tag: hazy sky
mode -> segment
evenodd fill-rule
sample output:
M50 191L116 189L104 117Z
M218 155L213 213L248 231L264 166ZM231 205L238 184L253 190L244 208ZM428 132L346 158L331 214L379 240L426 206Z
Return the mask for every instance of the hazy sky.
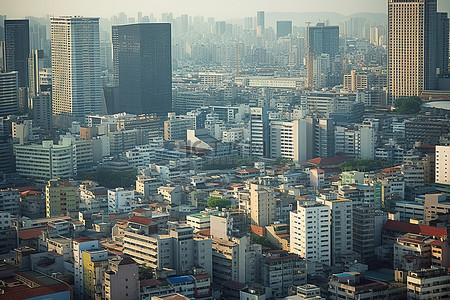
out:
M219 0L93 0L22 0L0 0L0 14L6 14L11 18L28 16L61 15L75 15L109 17L118 12L123 11L130 16L136 16L136 11L142 11L144 15L152 13L159 17L162 12L173 12L175 16L184 13L191 15L211 16L221 19L228 19L255 15L255 11L262 10L269 12L336 12L347 15L359 12L374 12L385 13L387 9L387 0ZM439 0L440 11L450 11L450 0Z

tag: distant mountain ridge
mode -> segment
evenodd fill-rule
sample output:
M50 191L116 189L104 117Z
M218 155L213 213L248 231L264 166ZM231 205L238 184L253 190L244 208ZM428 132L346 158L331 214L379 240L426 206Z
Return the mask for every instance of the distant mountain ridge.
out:
M377 24L387 23L387 14L383 13L375 13L365 12L357 13L349 15L344 15L339 13L331 12L265 12L265 26L268 27L276 28L276 21L287 20L292 21L294 26L305 26L306 22L311 22L311 25L314 25L319 22L324 22L328 20L330 25L337 25L346 19L351 17L360 18L364 18ZM232 20L227 20L233 23L243 24L243 19L234 19Z

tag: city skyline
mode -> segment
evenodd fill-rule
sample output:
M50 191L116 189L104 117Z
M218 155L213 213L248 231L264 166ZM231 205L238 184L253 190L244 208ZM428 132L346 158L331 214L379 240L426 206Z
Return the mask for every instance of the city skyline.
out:
M212 7L204 0L199 0L191 1L188 6L181 0L172 0L167 2L153 1L133 0L123 4L118 1L96 1L96 5L92 7L92 3L84 0L72 3L47 0L35 5L24 0L21 0L9 3L6 3L3 8L3 13L13 18L19 18L27 16L64 15L75 15L107 17L122 11L128 14L133 15L140 11L146 14L150 14L159 15L166 12L171 12L176 15L183 14L206 16L210 16L226 20L236 18L243 18L249 15L253 15L256 10L263 10L268 13L301 12L334 12L342 14L346 16L357 13L387 13L387 1L365 1L351 0L339 1L321 0L312 2L288 0L276 1L257 1L255 0L247 1L243 4L235 0L222 3L217 3ZM442 1L438 1L438 11L450 12L450 2Z

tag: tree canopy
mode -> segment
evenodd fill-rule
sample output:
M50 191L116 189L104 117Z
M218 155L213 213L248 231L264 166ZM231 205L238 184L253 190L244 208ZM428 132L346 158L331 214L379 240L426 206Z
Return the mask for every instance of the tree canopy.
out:
M207 206L210 208L214 208L218 207L220 211L220 209L225 208L231 206L231 200L218 197L211 196L208 200L207 202Z
M372 171L386 168L392 166L392 163L389 162L384 160L376 159L351 159L339 164L339 166L342 171Z
M107 188L127 187L131 186L135 184L137 171L134 169L128 171L122 172L114 172L104 169L99 169L94 171L88 172L79 172L77 178L77 179L82 180L90 180L94 181Z
M423 101L419 97L415 96L411 97L405 97L396 99L394 103L396 112L404 114L414 114L420 112Z

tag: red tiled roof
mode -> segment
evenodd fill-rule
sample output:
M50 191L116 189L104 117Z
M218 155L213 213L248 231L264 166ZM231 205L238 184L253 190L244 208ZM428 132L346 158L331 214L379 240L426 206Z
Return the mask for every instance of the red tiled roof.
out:
M197 279L203 279L210 278L210 275L208 274L203 274L199 275L195 275L193 276Z
M16 188L19 192L28 191L26 190L40 191L40 189L38 187L34 186L27 186L23 187L18 187Z
M400 221L389 220L384 224L384 229L389 230L400 232L420 234L426 236L430 236L438 238L443 237L447 237L447 228L441 228L423 225L414 224Z
M437 246L441 246L445 243L444 242L439 240L435 240L429 243L429 244Z
M27 190L22 192L21 191L21 195L25 196L28 195L37 195L42 194L42 192L34 190Z
M50 285L46 285L33 288L29 288L28 286L24 285L17 286L11 289L7 289L4 294L0 294L0 299L18 300L42 297L47 295L47 296L67 291L71 292L72 290L68 284L62 282L56 284ZM19 272L22 276L25 274ZM10 290L10 292L7 291Z
M130 257L126 257L122 259L119 264L120 265L135 264L136 262Z
M19 230L19 239L24 240L32 239L34 238L38 238L41 234L41 232L48 228L45 226L41 227L38 227L26 229Z
M315 158L308 160L308 163L320 166L335 165L336 165L348 159L347 157L339 156L335 156L337 157L327 158Z
M381 171L383 172L396 172L401 170L401 168L399 167L389 167L391 168L386 168Z
M197 231L197 233L202 235L209 236L210 236L210 229L205 229Z
M157 286L162 284L161 281L160 281L156 279L147 279L145 280L141 280L140 282L140 286L143 287L150 287Z
M78 242L78 243L90 241L94 241L95 239L88 237L78 237L80 238L73 239L73 241Z
M152 223L152 219L150 218L135 216L134 216L127 221L129 222L135 223L147 226L151 224Z
M151 207L156 207L160 204L158 203L153 203L148 205Z

